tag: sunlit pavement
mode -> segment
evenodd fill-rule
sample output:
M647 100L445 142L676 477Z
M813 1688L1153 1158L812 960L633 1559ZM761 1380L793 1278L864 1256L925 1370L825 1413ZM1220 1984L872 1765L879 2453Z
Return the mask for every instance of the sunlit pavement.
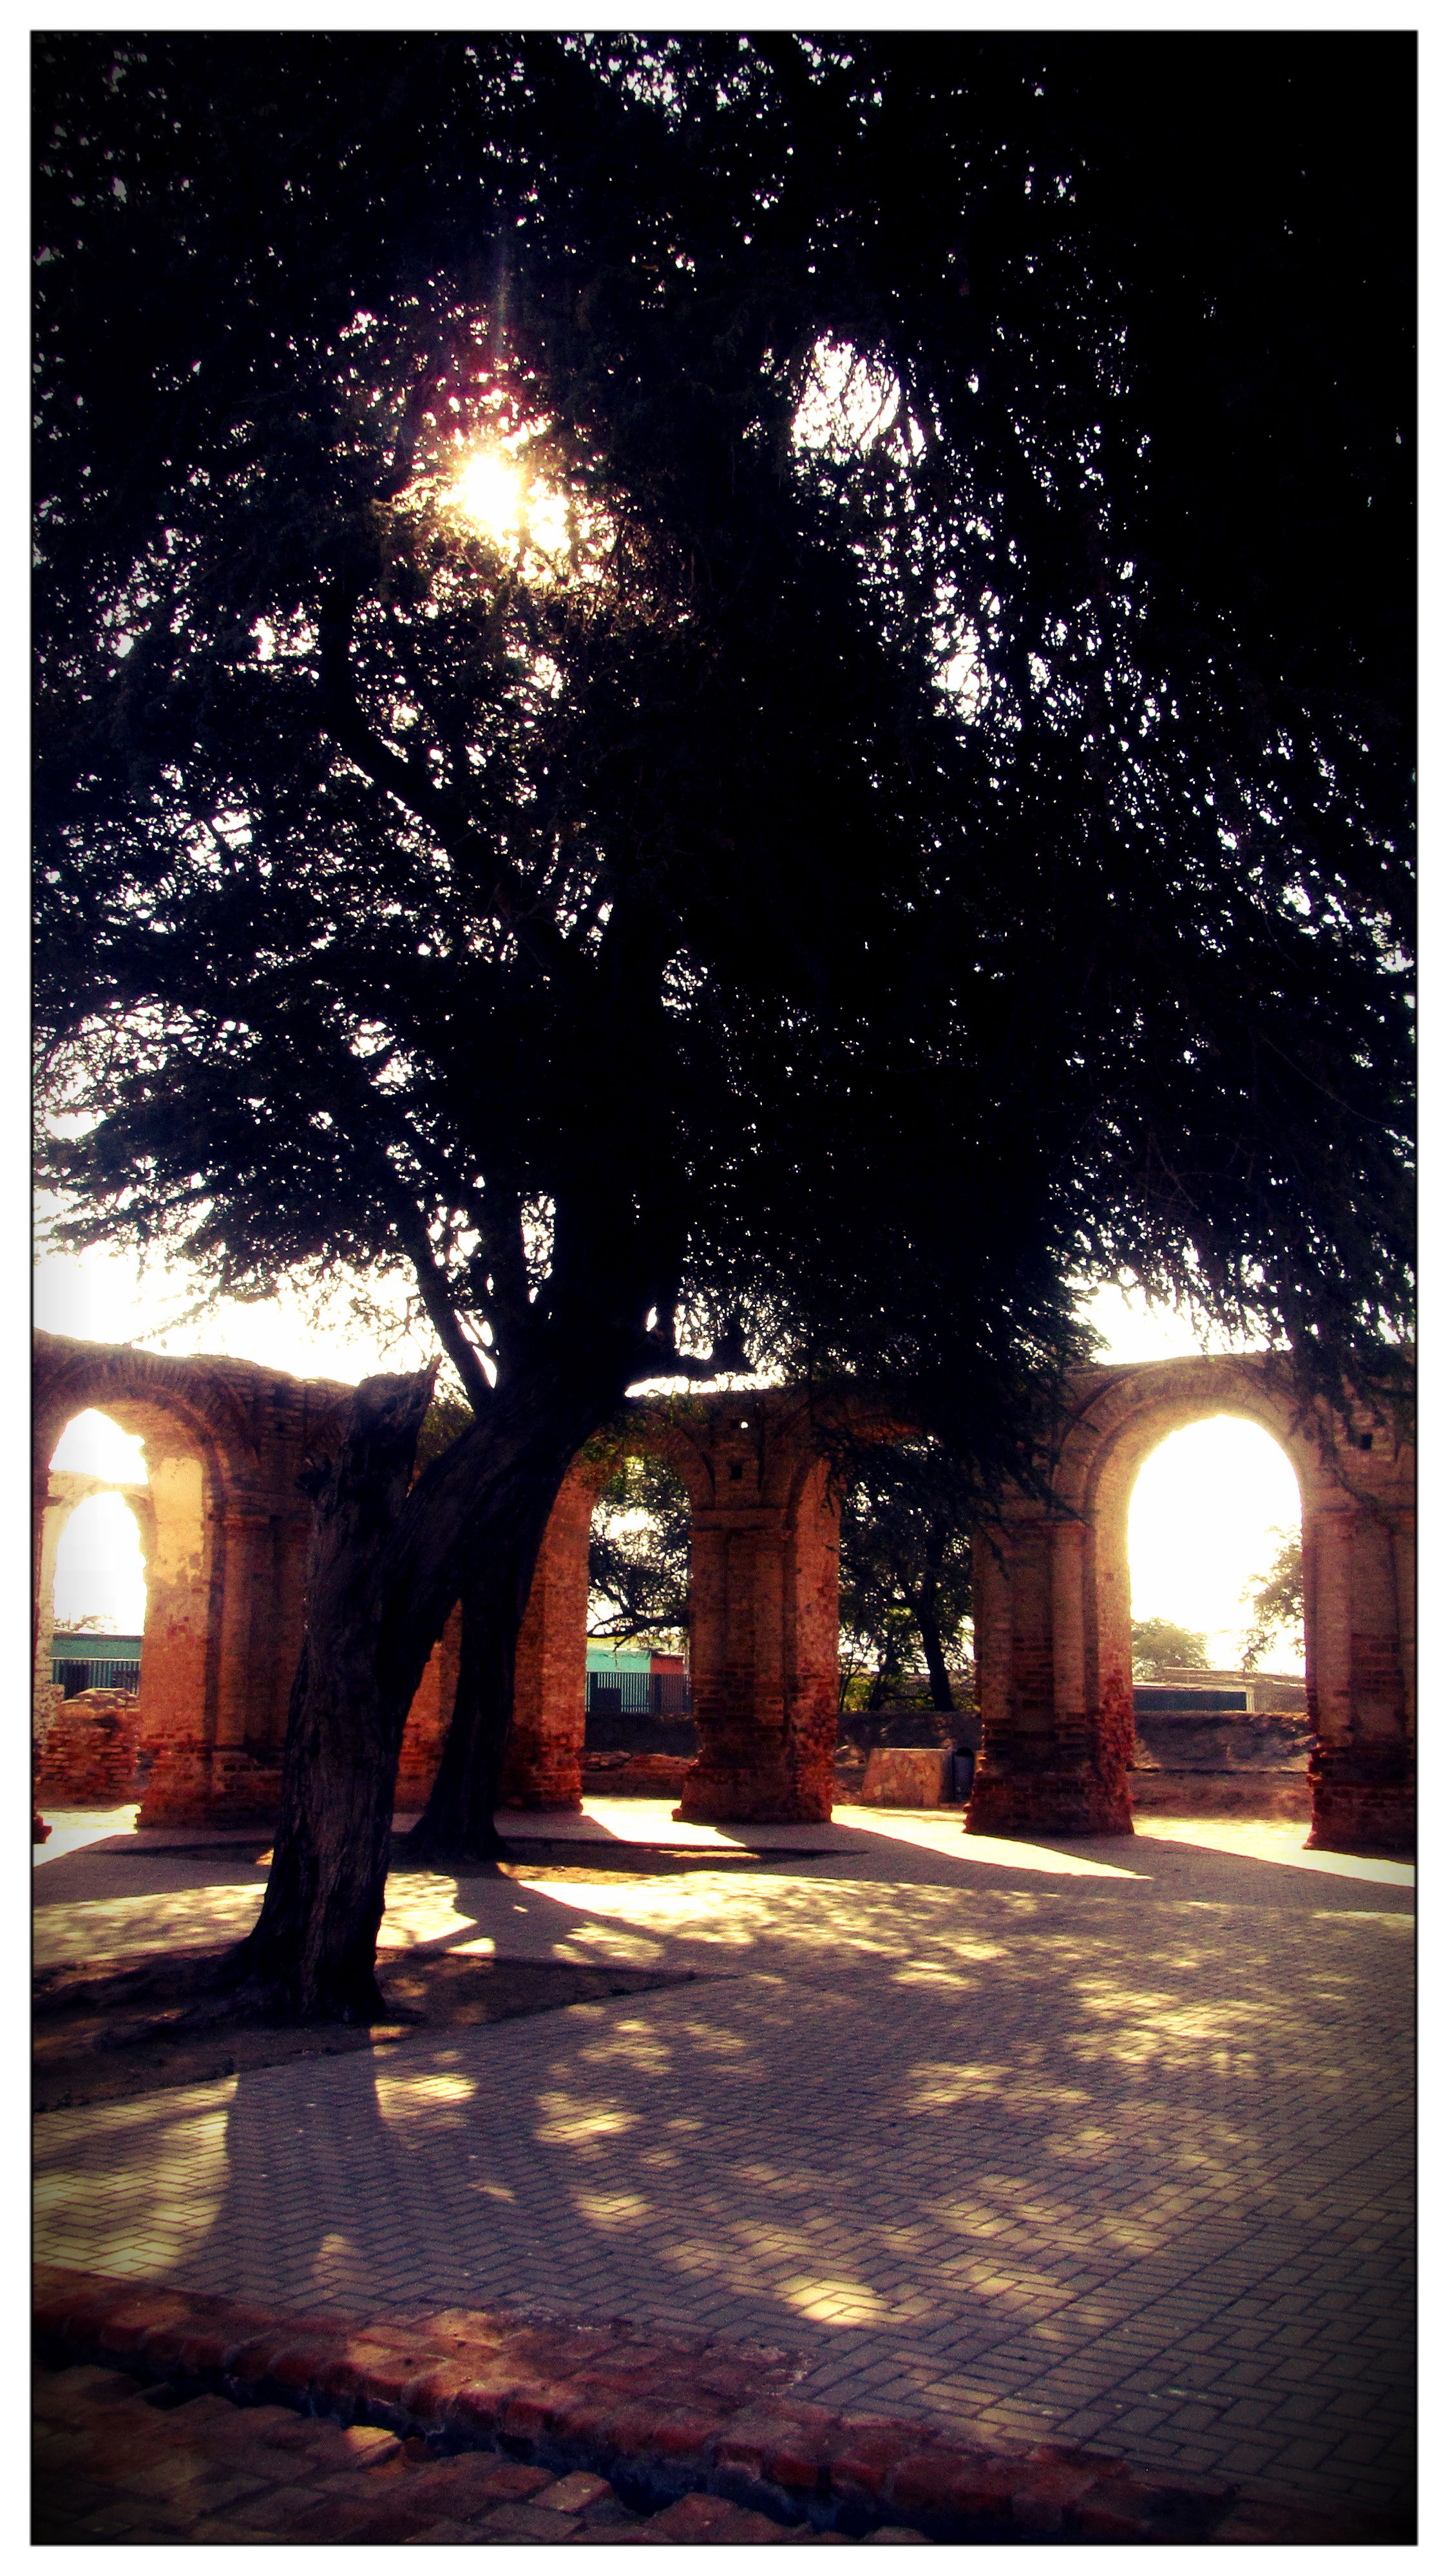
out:
M1226 2475L1309 2500L1390 2507L1405 2493L1410 2429L1411 1868L1304 1851L1300 1823L1151 1818L1134 1838L1052 1845L965 1838L958 1815L839 1809L832 1828L738 1829L761 1865L626 1879L393 1876L383 1938L511 1955L695 1968L697 1984L74 2112L38 2122L41 2257L241 2296L391 2313L522 2300L699 2325L806 2353L801 2392L851 2411L921 2412L958 2429L1102 2442L1142 2465ZM210 1944L251 1921L265 1880L253 1849L120 1851L103 1836L86 1847L37 1853L38 1959ZM517 1844L573 1831L585 1869L622 1838L709 1847L715 1830L677 1826L664 1802L594 1800L583 1820L517 1819Z

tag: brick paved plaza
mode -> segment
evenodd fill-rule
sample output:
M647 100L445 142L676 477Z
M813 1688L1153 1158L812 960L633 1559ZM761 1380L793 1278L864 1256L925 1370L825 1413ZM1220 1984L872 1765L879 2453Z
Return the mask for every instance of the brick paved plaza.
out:
M1408 2496L1411 2407L1411 1869L1302 1851L1302 1825L1156 1820L1132 1839L1051 1845L964 1838L959 1819L840 1809L831 1828L737 1829L765 1852L756 1868L589 1880L611 1833L708 1844L720 1838L636 1801L592 1804L572 1875L532 1879L394 1876L384 1940L445 1942L505 1956L693 1968L694 1983L42 2117L36 2127L42 2260L291 2306L383 2315L534 2300L793 2347L807 2358L797 2393L856 2414L876 2409L1006 2438L1095 2442L1144 2467L1228 2477L1314 2504L1393 2508ZM66 1847L62 1820L36 1871L38 1962L209 1944L250 1921L264 1884L255 1844L179 1853Z

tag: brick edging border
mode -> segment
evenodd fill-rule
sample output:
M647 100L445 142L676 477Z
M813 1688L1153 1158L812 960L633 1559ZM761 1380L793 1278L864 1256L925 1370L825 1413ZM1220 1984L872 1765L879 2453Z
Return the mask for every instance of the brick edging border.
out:
M45 2361L105 2363L148 2381L219 2391L240 2404L278 2403L345 2423L369 2423L430 2440L440 2451L493 2450L560 2472L584 2467L606 2475L640 2506L665 2505L690 2492L715 2495L786 2522L857 2534L903 2524L939 2541L1295 2544L1408 2542L1410 2531L1379 2516L1250 2498L1224 2482L1150 2478L1109 2454L1054 2443L1016 2450L963 2441L904 2418L842 2416L785 2394L786 2356L772 2350L660 2332L621 2321L579 2324L546 2312L463 2311L373 2324L342 2316L288 2314L222 2298L38 2265L34 2340Z

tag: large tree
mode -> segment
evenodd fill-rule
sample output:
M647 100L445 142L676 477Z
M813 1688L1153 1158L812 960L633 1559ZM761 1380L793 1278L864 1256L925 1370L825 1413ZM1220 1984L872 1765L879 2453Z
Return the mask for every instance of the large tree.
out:
M383 1387L321 1500L364 1574L372 1650L357 1657L358 1583L318 1584L292 1736L330 1663L370 1696L373 1851L410 1691L454 1601L465 1605L460 1697L423 1833L432 1850L486 1850L516 1631L540 1534L566 1464L639 1379L745 1361L736 1318L781 1366L892 1381L916 1419L999 1475L1072 1340L1072 1283L1122 1270L1286 1346L1309 1385L1390 1378L1406 1312L1404 896L1410 479L1407 48L1395 39L89 36L38 39L41 1022L77 1241L125 1238L184 1252L225 1292L263 1295L283 1273L406 1272L474 1417L408 1486L397 1460L416 1409ZM366 2008L380 1885L325 1836L333 1875L320 1948L276 1876L250 1962L304 2011ZM376 1414L386 1453L355 1512Z
M876 1662L868 1705L881 1707L904 1674L923 1653L933 1709L948 1713L957 1706L949 1666L961 1654L964 1626L972 1607L971 1524L974 1480L968 1460L963 1474L927 1444L910 1442L857 1455L842 1501L840 1537L840 1620L854 1647Z

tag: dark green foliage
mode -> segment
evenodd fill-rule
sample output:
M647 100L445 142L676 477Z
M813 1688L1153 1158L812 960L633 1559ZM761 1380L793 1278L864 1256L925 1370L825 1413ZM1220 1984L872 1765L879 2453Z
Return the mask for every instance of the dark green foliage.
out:
M186 1249L223 1288L258 1294L284 1269L403 1269L481 1409L488 1376L597 1339L601 1388L669 1366L675 1317L698 1344L732 1311L790 1369L862 1368L910 1387L918 1415L1005 1465L1033 1387L1069 1357L1070 1280L1119 1267L1291 1346L1314 1381L1391 1376L1407 1310L1405 919L1411 550L1410 50L1386 38L61 36L38 39L41 1020L61 1100L84 1128L54 1159L82 1203L76 1239L126 1235ZM591 578L541 584L430 504L452 435L534 421L537 466L606 530ZM814 351L832 339L901 390L896 425L868 446L790 444Z
M1279 1629L1290 1630L1292 1654L1300 1659L1305 1651L1305 1623L1302 1533L1273 1532L1280 1542L1269 1567L1249 1584L1242 1597L1252 1613L1251 1624L1242 1645L1242 1670L1251 1672L1261 1663Z
M677 1476L657 1457L626 1456L599 1493L589 1544L590 1636L624 1644L642 1640L674 1651L688 1631L691 1509L688 1494ZM636 1526L618 1527L620 1516L646 1515Z
M887 1451L866 1452L858 1462L843 1501L840 1537L840 1599L843 1687L848 1688L860 1663L875 1668L867 1705L885 1705L901 1678L924 1656L934 1708L948 1711L956 1704L948 1670L967 1650L964 1632L971 1608L971 1492L968 1481L923 1444L909 1443Z
M1169 1620L1155 1617L1132 1622L1132 1670L1135 1678L1148 1681L1156 1678L1163 1669L1209 1669L1207 1642L1204 1633L1191 1631Z

